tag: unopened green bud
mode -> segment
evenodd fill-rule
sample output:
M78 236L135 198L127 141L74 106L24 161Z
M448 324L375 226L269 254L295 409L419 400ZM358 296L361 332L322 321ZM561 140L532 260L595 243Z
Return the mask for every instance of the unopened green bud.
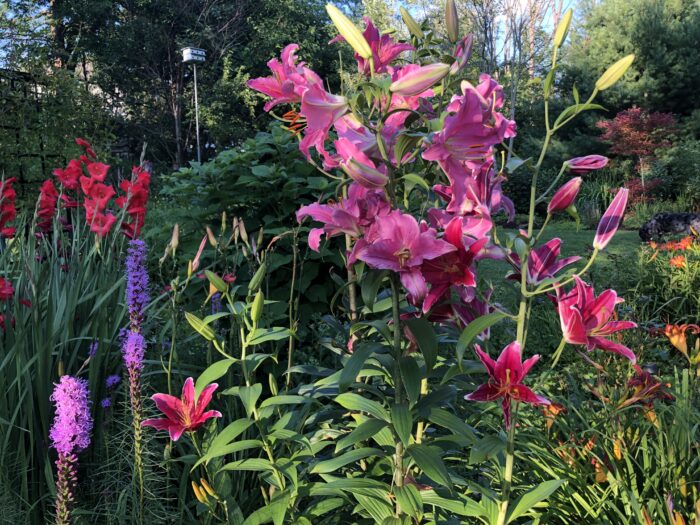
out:
M251 307L251 318L253 323L257 323L261 318L263 312L264 304L264 294L260 289L256 294Z
M459 24L457 8L454 0L446 0L445 7L445 19L447 34L450 42L455 43L459 40Z

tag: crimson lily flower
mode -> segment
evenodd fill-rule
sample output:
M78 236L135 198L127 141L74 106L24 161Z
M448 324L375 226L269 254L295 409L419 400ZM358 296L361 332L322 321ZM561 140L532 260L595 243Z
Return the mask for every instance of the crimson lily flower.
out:
M593 244L594 248L601 250L605 248L617 231L622 221L628 198L629 189L624 188L620 188L615 197L603 215L598 225Z
M561 288L557 288L557 304L563 335L566 342L576 345L585 345L588 352L596 348L622 355L634 363L637 358L630 348L605 337L622 330L636 328L637 324L630 321L611 321L615 313L615 306L623 301L614 290L609 289L604 291L596 298L592 285L587 284L576 275L574 288L566 294Z
M608 158L600 155L589 155L587 156L573 158L567 161L568 168L572 173L579 174L584 174L589 171L601 169L606 166L608 162Z
M515 341L505 347L495 362L486 352L482 351L480 345L475 345L476 353L482 363L485 367L489 377L488 383L479 386L477 390L465 396L465 400L484 402L494 401L502 398L502 407L506 428L510 427L511 400L528 403L534 405L549 405L550 401L544 397L536 394L529 388L522 384L522 381L541 356L536 355L522 362L521 349L519 342Z
M554 238L529 253L527 283L533 285L537 285L546 279L554 277L560 271L565 267L581 259L578 255L564 258L558 260L562 241L558 238ZM511 254L512 261L519 269L520 261L516 253ZM513 273L510 278L520 280L520 273Z
M143 427L149 426L159 430L168 430L171 440L177 441L185 431L194 431L200 428L208 419L221 417L221 413L215 410L204 411L206 407L211 401L214 391L218 388L218 384L213 383L204 388L199 397L195 399L194 379L190 377L184 382L181 399L170 395L158 393L151 397L160 411L167 417L158 419L148 419L142 422Z

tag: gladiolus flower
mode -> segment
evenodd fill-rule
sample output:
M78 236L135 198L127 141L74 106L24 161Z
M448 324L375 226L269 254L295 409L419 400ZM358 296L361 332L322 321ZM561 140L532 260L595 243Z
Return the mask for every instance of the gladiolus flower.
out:
M177 441L185 431L193 432L203 426L208 419L221 417L223 415L218 411L214 410L204 411L212 398L214 391L219 387L215 382L204 388L197 399L196 396L193 378L189 377L185 382L183 386L181 398L159 393L152 396L153 401L166 417L158 419L150 419L143 421L142 426L149 426L159 430L168 430L171 440Z
M72 158L65 169L55 169L53 173L65 189L73 191L77 190L79 186L79 179L83 173L82 167L80 161Z
M14 289L10 281L0 276L0 301L9 301L13 297L14 293Z
M0 236L8 238L13 236L15 233L15 227L8 227L7 224L15 219L17 215L17 211L15 205L16 193L12 186L12 184L17 180L14 178L10 178L6 179L0 179Z
M88 221L91 231L101 237L105 237L116 221L116 217L110 213L105 213L95 212L88 217Z
M390 86L390 92L405 96L413 96L423 92L430 88L448 74L450 69L450 65L439 63L435 63L419 67L404 76L400 79L393 82Z
M570 171L575 174L584 174L590 171L601 169L607 165L609 161L607 157L599 155L590 155L586 156L569 159L566 163Z
M541 356L536 355L522 362L521 349L519 342L512 342L504 348L495 362L486 352L482 351L480 345L475 345L477 355L484 366L489 376L489 382L479 386L477 390L465 396L465 400L484 402L488 402L502 399L502 407L506 428L510 427L511 400L534 405L549 405L550 401L544 397L536 394L521 382Z
M622 355L634 363L636 359L635 355L628 347L606 338L616 332L637 327L636 323L629 321L611 321L615 313L615 306L623 301L614 290L608 289L595 298L594 288L575 276L575 285L571 291L564 293L561 288L557 288L557 305L564 339L570 344L586 346L587 351L591 351L596 348Z
M620 188L612 202L603 215L598 225L593 244L594 248L600 250L604 249L610 241L618 229L623 219L628 197L629 190L625 188Z
M77 145L84 149L85 152L87 156L93 158L91 159L96 159L96 155L92 147L91 143L84 139L80 138L76 138L75 141Z
M54 185L52 180L47 180L41 185L37 214L39 220L37 224L39 228L45 231L50 229L53 218L56 212L56 207L58 199L58 193Z
M553 196L548 206L548 213L553 213L565 210L575 203L576 198L579 192L583 179L580 177L575 177L560 187Z
M336 150L342 159L340 166L347 174L351 178L364 187L370 189L382 188L388 183L388 176L384 167L377 168L374 162L366 155L354 144L346 138L341 138L335 141Z
M91 178L96 181L100 182L104 181L109 170L110 166L99 162L91 162L86 164L87 170Z

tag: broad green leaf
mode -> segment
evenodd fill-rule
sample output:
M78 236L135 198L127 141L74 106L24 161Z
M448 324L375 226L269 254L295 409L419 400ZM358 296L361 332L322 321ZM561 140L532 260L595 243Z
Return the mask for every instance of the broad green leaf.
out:
M422 502L426 505L435 506L443 509L460 516L476 517L485 515L485 510L475 501L460 495L456 495L455 499L448 499L440 496L433 490L421 491Z
M400 371L404 386L406 392L411 406L415 405L419 398L422 379L420 369L414 357L410 356L405 356L400 358L399 363Z
M219 471L272 471L274 468L268 459L261 458L250 458L232 462L225 465Z
M258 345L270 341L277 341L289 338L292 334L288 328L280 327L273 327L269 328L259 328L248 335L247 345Z
M362 459L373 456L378 457L384 457L385 453L379 449L366 447L368 448L363 448L351 450L335 458L317 463L313 466L310 472L318 474L325 474L334 472L340 468L349 464L354 463Z
M430 187L426 180L418 174L414 173L410 173L403 176L402 179L407 181L412 187L419 186L429 192Z
M269 406L278 405L296 405L301 404L312 403L316 401L314 399L309 397L296 395L280 395L272 397L265 399L260 405L260 409L265 408Z
M463 331L459 338L456 348L458 359L461 363L465 352L475 338L489 328L504 318L508 317L508 315L500 312L493 312L477 318L468 325Z
M366 412L378 419L381 419L390 422L389 414L385 408L377 402L353 393L345 393L338 395L335 399L335 401L346 409Z
M581 112L591 110L605 110L605 108L598 104L589 103L585 103L579 104L578 103L564 109L557 118L552 126L553 129L556 128L566 120L567 121L571 117Z
M226 359L215 362L201 373L196 382L195 387L196 395L199 396L204 388L211 383L225 375L230 367L232 365L237 361L234 359Z
M364 305L372 312L373 308L379 288L382 282L388 274L388 271L382 270L369 270L363 277L361 284L361 294Z
M501 433L497 435L487 435L480 439L470 450L469 464L471 465L483 462L496 456L505 450L506 444L504 437Z
M255 448L262 448L263 444L262 441L252 439L250 440L242 440L227 444L217 448L208 450L206 454L203 456L193 465L192 470L193 470L203 462L208 462L215 458Z
M422 444L412 444L406 450L413 459L418 467L433 481L451 489L452 485L448 471L440 455L440 449Z
M432 324L424 319L416 318L406 319L405 323L409 328L416 340L425 360L428 373L430 372L436 363L438 351L438 341Z
M377 345L372 343L357 344L351 356L350 356L341 372L339 382L339 389L341 392L347 389L350 384L354 382L362 369L366 361L377 348Z
M290 494L286 491L285 492L277 493L274 499L267 505L258 509L249 515L242 525L260 525L271 522L275 525L282 525L289 505Z
M255 407L256 403L260 396L262 392L262 385L258 383L248 387L239 387L238 394L243 404L245 409L249 418L251 416Z
M428 418L431 422L437 425L452 431L456 435L464 437L474 443L476 440L474 433L471 427L458 417L452 413L440 408L431 408Z
M414 484L406 484L402 486L394 488L394 492L397 502L400 506L402 511L417 519L423 512L423 502L420 493Z
M339 440L336 445L335 451L337 452L355 444L359 442L365 441L374 436L381 430L387 426L387 422L379 419L367 419L367 420L359 424L351 433Z
M391 418L393 426L399 438L406 447L410 444L411 434L413 423L411 412L406 404L396 404L391 406Z
M507 518L506 523L511 523L519 517L527 513L533 507L547 498L557 490L566 481L562 479L556 480L549 480L541 483L529 491L518 498L511 506Z

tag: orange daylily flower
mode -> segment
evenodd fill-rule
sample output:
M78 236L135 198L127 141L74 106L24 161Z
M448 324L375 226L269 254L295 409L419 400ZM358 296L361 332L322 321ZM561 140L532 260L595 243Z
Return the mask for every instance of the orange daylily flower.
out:
M681 255L680 255L672 257L669 261L669 265L676 268L683 268L685 265L685 257Z
M694 334L700 333L700 326L693 324L689 324L675 325L667 324L663 332L666 337L668 338L672 345L687 357L688 357L688 350L686 332L689 331Z

